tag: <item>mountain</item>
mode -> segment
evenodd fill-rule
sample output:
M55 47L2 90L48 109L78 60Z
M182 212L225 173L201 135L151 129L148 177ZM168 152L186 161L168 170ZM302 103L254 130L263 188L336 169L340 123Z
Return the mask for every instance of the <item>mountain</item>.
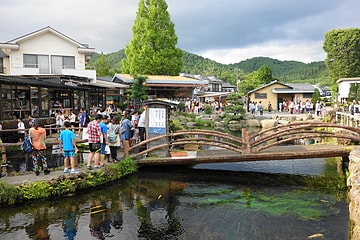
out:
M272 70L273 78L285 83L304 83L319 84L325 86L331 85L330 80L324 61L308 63L304 63L296 61L282 61L266 57L256 57L233 64L222 64L207 58L198 55L183 51L183 73L197 74L202 75L215 76L218 78L229 82L235 84L236 80L240 75L244 75L255 71L265 64ZM120 63L122 59L126 57L123 49L116 52L105 54L106 59L108 64L111 66L112 72L120 72L121 67ZM94 54L91 61L96 61L99 54Z

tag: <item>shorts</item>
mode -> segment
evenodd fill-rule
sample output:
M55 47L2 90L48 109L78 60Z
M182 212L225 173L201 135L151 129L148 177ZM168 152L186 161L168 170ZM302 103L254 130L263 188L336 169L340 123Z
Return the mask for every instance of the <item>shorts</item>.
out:
M99 152L101 148L101 143L89 143L89 148L90 152Z
M73 150L69 151L63 151L63 156L66 157L74 157L75 155L75 151Z

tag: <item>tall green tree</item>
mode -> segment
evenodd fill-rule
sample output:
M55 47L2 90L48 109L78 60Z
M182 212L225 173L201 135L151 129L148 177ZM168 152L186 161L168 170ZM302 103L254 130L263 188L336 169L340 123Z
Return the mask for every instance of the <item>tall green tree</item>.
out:
M99 76L111 76L112 74L112 72L110 72L111 67L107 60L106 56L102 53L98 56L98 57L94 64L96 71L96 75Z
M321 99L321 97L320 92L318 88L315 88L313 93L312 95L311 102L315 105L317 101L320 101Z
M147 99L147 89L144 85L145 82L147 77L146 76L138 75L134 77L133 85L132 83L131 88L130 99L134 101L135 105L135 108L138 109L139 105L142 101L143 100Z
M241 81L238 88L239 88L239 92L243 95L245 95L250 91L271 82L273 80L272 73L271 69L265 64L264 65L255 71L252 72L246 75Z
M336 86L336 82L339 78L356 77L360 76L360 28L350 28L348 29L340 29L328 31L325 35L325 39L323 45L323 50L327 53L327 57L325 61L326 66L327 66L332 83L332 87Z
M263 84L267 84L271 82L273 79L272 75L272 71L269 67L268 65L264 64L256 71L258 76L258 78Z
M178 48L176 46L178 38L175 33L174 26L167 10L168 6L165 0L139 0L138 10L134 25L132 29L133 35L131 40L125 49L126 58L121 61L122 72L134 75L140 74L145 75L169 75L174 76L179 75L183 67L182 56L182 51Z

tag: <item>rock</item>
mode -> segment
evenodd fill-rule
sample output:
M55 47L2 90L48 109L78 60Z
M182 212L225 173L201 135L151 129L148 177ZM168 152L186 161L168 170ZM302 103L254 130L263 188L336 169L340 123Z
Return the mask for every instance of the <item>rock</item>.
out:
M260 121L261 126L263 129L267 129L275 126L278 125L278 120L274 119L264 119Z
M259 120L255 119L248 119L246 122L246 126L249 127L261 127L261 124Z

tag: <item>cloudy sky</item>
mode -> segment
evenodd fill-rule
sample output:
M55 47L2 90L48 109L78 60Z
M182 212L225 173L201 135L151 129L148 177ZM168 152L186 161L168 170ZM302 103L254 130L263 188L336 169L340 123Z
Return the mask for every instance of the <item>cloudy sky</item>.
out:
M269 57L281 60L294 60L304 62L321 61L325 59L326 55L322 48L325 33L332 29L360 27L360 0L249 0L167 0L168 10L175 25L175 30L178 37L178 47L186 51L203 56L221 63L236 63L249 58L260 56ZM88 44L98 52L109 53L125 48L132 36L132 30L138 6L138 0L13 0L1 2L1 8L0 21L2 25L0 35L0 44L42 28L49 26L82 43Z

